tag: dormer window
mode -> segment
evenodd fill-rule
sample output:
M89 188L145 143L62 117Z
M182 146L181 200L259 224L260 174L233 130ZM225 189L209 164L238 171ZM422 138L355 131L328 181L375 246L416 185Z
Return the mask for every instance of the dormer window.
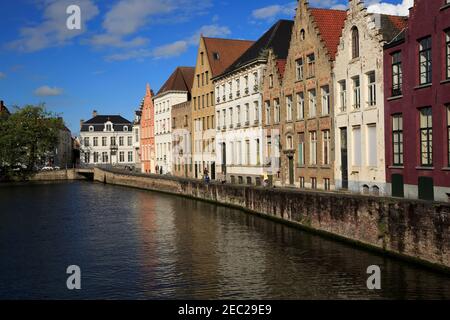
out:
M107 132L109 132L113 131L112 123L108 122L110 123L106 123L105 126L105 131Z
M93 126L89 126L89 132L94 132L94 127Z
M124 132L128 132L128 126L124 126L123 129Z
M220 58L220 56L218 52L214 52L213 55L214 60L219 60Z

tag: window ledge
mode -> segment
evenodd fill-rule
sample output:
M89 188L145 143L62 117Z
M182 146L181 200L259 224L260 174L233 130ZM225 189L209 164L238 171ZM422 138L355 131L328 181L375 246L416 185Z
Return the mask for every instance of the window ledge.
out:
M441 169L444 171L450 171L450 167L445 167Z
M391 101L396 100L403 98L403 95L397 95L399 96L394 96L387 98L387 101Z
M392 169L404 169L404 166L396 165L392 165L394 166L390 166L387 168Z
M436 169L433 167L429 167L420 166L416 167L416 170L426 170L430 171Z
M440 11L445 10L450 8L450 3L448 4L444 4L440 9Z
M450 78L445 80L444 80L439 83L441 84L445 84L450 83Z
M431 87L432 85L432 83L429 83L421 85L415 87L414 89L417 90Z

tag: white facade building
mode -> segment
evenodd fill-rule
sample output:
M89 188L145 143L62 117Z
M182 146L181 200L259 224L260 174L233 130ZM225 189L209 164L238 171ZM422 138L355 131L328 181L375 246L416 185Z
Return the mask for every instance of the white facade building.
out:
M93 118L88 121L81 123L80 137L81 149L81 165L100 165L124 167L127 166L134 166L135 162L133 139L133 126L131 122L118 115L97 115L94 110Z
M172 141L173 140L172 133L173 129L172 122L172 106L188 101L193 80L194 68L188 67L178 67L172 74L154 98L154 105L155 111L154 120L155 140L156 160L157 172L164 174L171 174L174 159Z
M391 16L368 13L362 2L352 0L349 5L348 16L342 34L338 48L334 70L335 136L335 174L336 188L369 194L386 194L385 158L383 64L383 46L385 42L389 41L399 33Z
M262 184L267 169L264 162L266 155L266 135L263 128L262 110L263 104L262 80L267 63L269 48L281 59L286 59L293 22L288 20L280 20L257 41L235 62L221 75L213 79L215 87L216 103L216 149L218 169L218 176L232 183L247 184Z

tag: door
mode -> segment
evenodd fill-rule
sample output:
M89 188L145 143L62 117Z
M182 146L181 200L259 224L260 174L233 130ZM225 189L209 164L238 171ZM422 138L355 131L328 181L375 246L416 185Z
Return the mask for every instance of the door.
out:
M289 164L289 183L290 185L294 185L294 159L292 156L288 158Z
M403 175L399 174L393 174L392 177L392 196L395 197L403 198L404 196L404 182Z
M342 189L348 189L348 145L347 132L347 128L345 127L340 129L341 137L341 161L342 181Z
M215 162L212 162L211 167L211 179L214 180L216 179L216 166Z
M222 146L222 173L224 176L225 179L227 174L226 169L227 158L226 151L226 143L223 143Z
M433 178L429 177L419 177L418 186L419 199L424 200L434 201L434 187Z

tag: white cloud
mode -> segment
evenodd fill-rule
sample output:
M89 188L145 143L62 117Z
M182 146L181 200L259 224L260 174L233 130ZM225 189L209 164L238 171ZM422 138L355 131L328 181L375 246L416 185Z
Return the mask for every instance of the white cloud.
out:
M398 4L394 4L378 1L380 0L373 0L366 4L368 4L368 12L373 13L378 13L394 15L407 16L409 15L409 8L413 7L414 1L415 0L402 0L402 3Z
M228 27L215 24L210 25L205 25L200 28L191 36L184 39L175 41L155 48L153 50L147 49L136 49L121 53L113 54L106 57L106 61L121 61L134 59L138 60L142 60L146 58L156 58L154 59L169 58L179 56L188 50L189 46L197 46L201 35L208 37L224 37L230 35L231 31Z
M6 77L6 74L2 72L0 72L0 80L3 79L7 78Z
M92 0L39 0L40 5L44 8L42 23L27 26L20 29L20 37L6 46L17 51L28 52L33 52L52 47L64 45L87 31L87 23L95 17L100 12ZM82 17L82 26L81 30L69 30L66 25L66 21L68 17L66 10L68 6L73 4L80 5Z
M292 2L285 5L272 5L253 10L252 15L253 18L259 20L273 20L277 17L283 15L283 16L288 15L292 17L294 16L295 12L295 8L297 7L297 3L296 2Z
M39 88L37 88L34 92L34 94L37 96L43 97L48 96L58 96L62 94L63 92L63 90L59 88L55 87L43 86Z

